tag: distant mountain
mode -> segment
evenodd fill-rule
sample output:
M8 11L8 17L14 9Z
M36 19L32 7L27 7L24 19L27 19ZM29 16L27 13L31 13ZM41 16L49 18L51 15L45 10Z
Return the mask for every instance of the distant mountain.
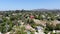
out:
M47 9L33 9L33 11L47 11Z
M60 11L60 9L34 9L31 11Z

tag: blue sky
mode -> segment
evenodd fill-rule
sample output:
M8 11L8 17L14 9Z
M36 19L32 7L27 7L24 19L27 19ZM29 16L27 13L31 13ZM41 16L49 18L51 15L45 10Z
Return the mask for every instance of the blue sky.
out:
M44 9L42 8L47 9L60 9L60 0L0 0L0 10L13 10L26 9Z

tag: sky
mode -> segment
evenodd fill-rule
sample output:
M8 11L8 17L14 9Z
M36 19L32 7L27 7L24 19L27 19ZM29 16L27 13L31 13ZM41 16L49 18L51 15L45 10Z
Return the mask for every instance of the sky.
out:
M19 10L23 9L27 10L34 9L60 9L60 0L0 0L0 10Z

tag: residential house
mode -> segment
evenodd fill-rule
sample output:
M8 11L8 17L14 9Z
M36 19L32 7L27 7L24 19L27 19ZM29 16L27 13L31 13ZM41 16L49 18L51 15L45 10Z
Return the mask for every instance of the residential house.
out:
M33 21L37 24L39 24L43 26L46 26L46 21L39 20L37 19L33 19Z
M39 26L37 26L38 32L38 34L45 34L44 31L43 27Z

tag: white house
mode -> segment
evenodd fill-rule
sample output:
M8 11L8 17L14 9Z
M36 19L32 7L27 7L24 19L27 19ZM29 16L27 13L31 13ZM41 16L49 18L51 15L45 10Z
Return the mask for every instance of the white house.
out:
M43 26L46 26L46 21L44 19L44 21L36 19L34 19L32 20L36 23L34 24L39 24Z
M5 33L8 34L10 34L10 32Z
M43 30L43 27L39 26L37 26L38 32L38 34L45 34Z
M14 15L18 15L15 13L11 14Z
M9 20L11 18L9 17L5 17Z
M43 18L45 18L45 15L42 15Z

